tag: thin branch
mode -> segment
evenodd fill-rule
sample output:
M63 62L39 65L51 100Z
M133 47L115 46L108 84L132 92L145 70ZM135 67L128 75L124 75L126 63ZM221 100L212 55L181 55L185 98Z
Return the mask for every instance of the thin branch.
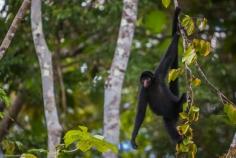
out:
M56 66L58 77L59 82L60 86L60 90L61 104L64 111L64 112L66 111L67 103L66 94L64 82L63 78L63 74L61 68L61 67L58 62L56 62Z
M30 5L31 0L24 0L14 19L8 31L1 44L0 49L0 60L1 60L3 56L10 44L15 34L18 27L24 16Z
M6 134L7 134L9 129L15 121L23 106L22 93L23 92L19 92L19 93L16 97L13 104L12 105L7 113L1 121L0 124L0 142L2 141Z
M60 92L59 94L62 107L64 111L65 112L66 112L67 102L66 95L65 86L63 78L63 74L61 65L59 64L61 63L60 60L61 49L60 48L60 36L58 32L56 35L56 45L57 45L56 49L56 53L54 53L53 58L55 62L54 61L55 69L55 70L57 73L54 74L58 77L57 78L59 83Z
M235 105L234 103L223 94L223 92L222 92L214 85L208 80L205 74L201 68L198 62L196 60L195 65L196 66L198 73L199 71L199 75L203 78L206 83L211 89L213 92L217 93L217 94L220 98L222 103L224 104L229 103L233 105Z

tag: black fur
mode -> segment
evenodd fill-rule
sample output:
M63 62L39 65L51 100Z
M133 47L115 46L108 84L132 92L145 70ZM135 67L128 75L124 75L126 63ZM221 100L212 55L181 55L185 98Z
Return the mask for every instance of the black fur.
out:
M140 78L140 80L146 77L150 77L152 81L150 86L147 88L141 87L135 122L134 130L133 131L131 141L133 148L137 148L136 144L135 139L138 133L140 127L144 119L147 106L149 104L150 109L157 115L163 116L164 123L168 133L174 142L178 143L183 139L179 134L176 128L176 124L178 119L179 112L183 111L182 110L182 105L186 100L186 96L184 93L181 98L178 98L178 81L171 82L169 88L166 84L165 81L169 68L178 68L178 56L177 58L178 50L178 42L179 38L178 29L178 16L180 12L180 8L176 8L175 13L173 20L173 25L172 32L173 38L171 43L165 55L161 61L159 65L154 74L152 72L148 71L143 72Z

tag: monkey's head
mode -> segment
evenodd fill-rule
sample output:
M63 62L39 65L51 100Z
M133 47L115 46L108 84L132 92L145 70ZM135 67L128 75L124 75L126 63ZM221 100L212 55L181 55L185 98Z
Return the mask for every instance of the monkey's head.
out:
M154 78L154 74L150 71L145 71L141 74L140 78L140 82L144 88L149 88L149 87L151 84Z

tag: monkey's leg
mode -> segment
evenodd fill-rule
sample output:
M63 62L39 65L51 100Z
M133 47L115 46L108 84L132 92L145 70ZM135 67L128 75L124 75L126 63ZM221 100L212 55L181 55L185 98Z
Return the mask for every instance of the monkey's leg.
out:
M183 110L183 105L187 100L187 98L186 93L183 93L178 102L178 106L177 104L178 108L178 113L182 112Z
M162 118L164 119L164 123L168 133L173 141L176 143L178 143L182 141L182 137L178 132L176 128L176 124L177 120L168 118Z

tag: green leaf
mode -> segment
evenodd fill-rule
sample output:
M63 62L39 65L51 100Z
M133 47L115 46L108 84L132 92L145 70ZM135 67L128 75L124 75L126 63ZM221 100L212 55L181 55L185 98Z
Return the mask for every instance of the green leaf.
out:
M79 126L79 127L82 131L83 132L87 132L88 130L88 128L84 126Z
M185 153L189 151L189 147L185 145L182 143L178 144L176 146L176 151L180 153Z
M162 0L162 3L165 8L169 8L168 7L170 4L170 0Z
M182 135L186 134L189 129L190 125L188 124L183 124L185 125L181 125L177 127L178 130L181 135Z
M182 70L184 69L179 68L177 69L171 69L168 74L168 82L170 82L176 80L176 78L177 78L181 75L182 75L184 71Z
M8 98L6 93L5 92L1 87L0 89L0 101L2 102L8 107L10 104L9 98Z
M198 78L193 78L192 80L192 84L196 87L200 86L201 82L202 81Z
M183 120L189 119L188 118L188 114L186 112L183 112L179 113L180 118Z
M93 142L95 145L95 147L98 151L102 152L106 152L110 150L109 149L115 153L119 152L118 151L117 147L114 145L110 143L105 141L102 139L102 141L99 137L99 139L95 137L93 137Z
M5 152L5 154L12 155L14 152L16 148L16 145L13 141L7 140L6 139L1 142L1 146Z
M3 119L4 117L4 112L0 112L0 119Z
M186 137L183 141L183 144L186 145L193 144L194 143L191 139L187 138Z
M77 143L76 146L77 148L84 152L89 151L87 150L91 149L92 145L91 141L88 139L89 140L84 140Z
M14 17L14 14L10 12L7 16L5 20L5 23L8 23L10 20L11 22Z
M144 26L152 32L155 33L160 33L164 28L166 23L166 19L167 19L165 14L163 12L155 10L156 11L153 11L145 15L144 20Z
M197 147L196 144L192 143L194 144L190 144L189 147L189 153L191 156L191 158L195 158L196 156L197 151Z
M117 146L105 141L103 136L97 135L92 135L89 133L88 132L88 128L83 126L79 126L79 130L71 130L66 133L64 137L65 146L68 147L70 144L75 143L76 143L76 148L81 150L81 151L85 152L89 150L93 147L97 149L99 151L103 153L104 152L106 152L110 150L115 153L119 152L118 151Z
M232 124L236 124L236 107L229 103L228 103L224 105L224 111L227 115L229 119Z
M16 141L14 142L18 149L20 150L24 150L24 146L20 141Z
M189 111L189 120L190 122L195 121L196 122L199 118L199 114L200 108L196 106L191 106L190 110Z
M77 130L70 130L65 134L64 138L65 146L67 147L71 144L79 140L80 140L81 137L83 137L83 135L81 131Z
M194 22L192 18L190 16L186 15L185 15L181 22L181 24L185 29L187 31L187 35L189 36L192 35L195 29Z
M201 111L200 110L200 108L196 106L191 106L190 111L197 112Z
M185 53L184 54L183 59L182 57L182 62L186 63L188 65L192 64L197 58L196 52L192 45L190 45L187 49Z
M20 158L37 158L35 155L31 154L27 154L29 153L25 154L22 154Z
M186 111L188 107L188 103L186 101L183 105L183 111Z
M199 117L199 112L195 113L194 113L192 117L191 115L191 119L190 117L191 121L196 121L194 122L198 121Z
M210 42L206 41L207 40L198 39L194 39L192 43L193 43L194 49L195 47L196 52L199 52L202 56L206 56L210 54L211 50L212 51Z
M205 18L198 18L197 21L197 25L200 31L204 30L206 28L207 24L207 19Z

